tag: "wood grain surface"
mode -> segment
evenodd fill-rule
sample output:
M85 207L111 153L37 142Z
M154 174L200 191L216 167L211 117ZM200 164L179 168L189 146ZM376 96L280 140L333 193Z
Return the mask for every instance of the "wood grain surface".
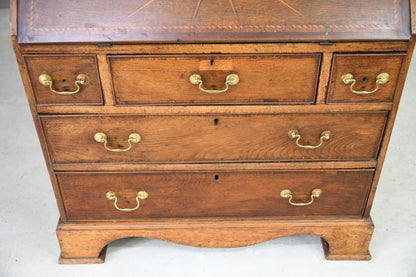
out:
M299 41L306 40L315 41L356 39L367 40L398 40L410 38L409 0L368 0L332 1L322 0L308 1L300 0L270 1L231 0L211 1L187 0L168 1L164 0L126 0L115 2L107 0L89 2L87 8L84 1L76 0L59 2L50 0L19 0L19 28L18 37L20 43L53 42L85 42L89 41L120 42L140 41L145 42L237 42L254 41L258 42L271 41Z
M367 160L376 158L386 119L386 111L368 114L296 114L274 115L229 115L207 116L100 116L41 116L42 124L55 163L156 162L168 162L267 161L287 160L298 161L353 160ZM109 147L114 148L126 148L128 138L131 133L139 133L143 139L126 152L112 152L105 149L103 143L95 142L94 135L99 132L107 134ZM300 143L304 145L319 145L321 133L328 129L331 133L332 138L324 141L321 147L314 149L305 149L296 145L295 139L289 138L288 132L296 128L302 136Z
M396 54L334 54L332 71L328 95L328 103L355 103L366 102L370 103L379 102L392 102L400 72L401 66L405 53L400 53ZM371 94L361 95L351 92L351 85L346 85L341 81L341 77L346 73L351 73L356 81L353 89L357 91L373 91L376 87L376 77L381 73L389 73L390 79L386 84L380 85L378 90Z
M19 44L19 51L24 54L49 54L53 53L58 54L106 54L110 55L131 54L177 54L181 55L186 54L255 54L275 54L320 53L326 53L343 52L347 53L356 52L361 53L406 51L408 46L408 40L398 41L344 41L340 42L334 41L326 42L299 42L295 43L291 42L267 43L206 43L188 44L179 43L159 44L143 44L139 43L135 44L124 44L92 42L80 44L70 43L60 43L51 49L50 44Z
M312 104L315 99L316 86L319 72L320 54L310 54L306 55L298 54L296 55L173 55L154 56L150 55L136 56L109 56L112 72L116 102L121 105L142 104L252 104L297 103ZM202 78L204 89L215 90L225 89L225 82L227 74L236 73L240 79L238 85L230 86L227 92L213 94L200 91L197 85L190 84L189 77L195 73L199 74Z
M237 114L255 115L260 114L267 114L271 115L280 114L291 114L296 113L300 114L347 113L353 112L360 113L367 113L383 111L390 111L393 107L393 103L373 103L369 105L366 103L357 103L345 104L335 103L330 105L325 104L305 105L207 105L203 106L197 105L129 105L107 106L71 105L39 105L36 107L39 114L63 114L73 114L92 115L96 114L111 115L164 115L168 116L185 115L211 115L226 114L230 115Z
M265 172L248 171L240 172L207 172L133 173L129 172L117 173L58 173L58 177L68 220L77 220L146 218L243 216L361 216L374 170L348 171L333 171L287 171ZM280 192L285 189L290 189L293 194L293 202L309 202L311 191L320 188L324 193L309 206L296 206L290 205L288 199L280 197ZM107 199L105 194L110 191L115 192L119 198L117 204L120 208L136 208L136 196L139 191L145 191L150 195L146 200L140 200L140 207L134 211L119 211L114 206L114 200Z
M214 163L82 163L60 164L53 164L53 169L58 172L67 171L150 171L154 172L175 171L216 171L221 170L236 171L247 170L251 171L284 170L292 170L296 169L301 170L308 170L313 169L317 170L336 169L355 169L359 168L364 169L371 169L377 167L377 160L372 160L368 161L348 161L304 162L298 162L294 163L290 161L284 162L261 162L239 163L222 163L218 162Z
M12 0L10 14L12 43L60 211L57 234L61 249L60 263L99 263L104 261L107 244L117 239L138 236L201 247L233 247L249 245L284 236L304 234L321 236L326 259L371 259L368 249L374 227L369 215L383 164L415 42L415 0L317 1L290 0L268 1L232 0L228 1L154 0L92 1ZM51 74L57 90L73 90L76 74L85 73L90 77L91 83L74 96L55 95L37 81L41 73ZM206 95L189 83L189 74L201 74L205 88L223 89L226 74L237 73L241 82L224 94ZM390 74L390 81L372 95L356 95L340 80L343 74L352 73L357 81L356 90L374 90L376 76L383 72ZM129 151L117 153L108 151L93 138L96 132L106 132L110 148L126 148L129 133L139 133L143 139ZM135 207L137 191L146 190L149 195L135 212L119 212L105 195L110 190L119 195L118 205L123 208ZM309 206L295 207L279 195L282 189L291 189L295 202L308 202L313 188L322 188L322 195ZM332 137L316 149L301 149L287 133L294 129L300 130L302 145L317 145L322 131L330 131Z
M147 237L177 243L201 247L240 247L262 242L285 236L305 234L314 235L321 237L327 259L340 260L367 260L372 259L368 250L370 241L374 228L371 218L357 219L294 219L289 220L275 217L257 217L253 218L243 218L171 219L139 220L119 223L100 221L93 221L85 223L67 223L59 222L57 230L57 234L61 249L60 263L68 264L77 263L103 263L106 251L106 245L115 240L128 237Z
M25 56L25 60L27 64L29 73L37 104L39 105L52 104L57 104L78 105L76 104L100 105L103 103L99 76L95 56L66 56L54 55L42 56L35 55L31 56ZM53 88L57 91L76 91L75 83L76 77L80 74L86 74L89 78L89 85L80 85L80 92L70 95L61 95L51 92L49 86L42 85L39 81L40 74L47 74L51 76L53 81Z

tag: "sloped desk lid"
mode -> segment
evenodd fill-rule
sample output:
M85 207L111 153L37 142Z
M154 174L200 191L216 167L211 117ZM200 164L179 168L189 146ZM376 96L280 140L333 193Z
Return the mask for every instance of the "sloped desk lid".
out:
M249 42L298 41L347 40L353 39L364 40L376 40L409 39L411 34L409 0L350 0L346 1L336 0L269 0L265 1L245 0L108 0L81 1L77 0L64 1L42 0L20 0L18 4L18 42L23 43L68 42Z

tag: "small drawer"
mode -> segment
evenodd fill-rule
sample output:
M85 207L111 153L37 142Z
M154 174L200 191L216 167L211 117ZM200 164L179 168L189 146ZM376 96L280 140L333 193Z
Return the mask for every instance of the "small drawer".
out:
M73 163L166 162L211 162L274 161L367 160L376 159L380 142L384 129L387 112L368 113L304 114L256 115L217 115L203 116L199 115L161 116L71 116L40 116L47 143L53 161L58 164Z
M146 218L197 217L260 216L361 216L365 205L373 174L373 170L334 170L322 171L310 170L312 171L228 172L169 172L147 173L126 172L114 173L58 173L57 175L68 220L113 219L111 220Z
M383 102L387 103L393 101L393 99L404 54L335 54L333 60L332 71L331 75L327 103L357 103L368 102L378 103Z
M25 56L25 58L30 76L33 89L35 95L36 103L40 105L70 104L91 105L102 105L103 102L100 83L95 56L37 56Z
M123 56L109 56L111 66L116 102L120 105L149 104L202 104L282 104L297 103L310 104L314 103L321 56L320 54L253 55L207 55Z

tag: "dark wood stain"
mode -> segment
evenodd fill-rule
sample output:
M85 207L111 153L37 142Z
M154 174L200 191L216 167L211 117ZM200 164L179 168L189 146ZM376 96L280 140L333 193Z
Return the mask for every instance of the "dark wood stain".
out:
M240 42L253 41L257 42L274 41L327 41L353 39L370 40L399 39L409 39L411 34L408 25L410 21L408 10L409 3L405 0L371 0L365 1L353 0L328 4L325 0L306 1L300 0L272 1L268 0L264 1L235 0L229 1L202 1L198 6L196 1L179 0L175 1L160 0L156 1L145 1L125 0L117 2L117 8L110 0L90 2L87 10L83 1L58 2L49 0L19 0L19 43L51 42L129 42L133 41L166 43L179 42Z
M373 174L373 170L355 171L315 171L239 172L182 172L160 173L132 173L128 172L123 174L113 173L59 173L58 178L63 196L68 219L77 220L144 218L195 217L268 216L360 216L363 210L365 201ZM280 197L280 192L284 189L290 189L293 194L293 202L309 202L311 190L320 188L324 193L309 206L299 207L290 205L288 199ZM150 195L146 200L140 200L140 206L136 211L128 212L117 211L114 205L114 201L108 200L105 195L109 191L114 191L119 197L118 204L119 208L133 208L137 205L135 199L138 191L145 191Z

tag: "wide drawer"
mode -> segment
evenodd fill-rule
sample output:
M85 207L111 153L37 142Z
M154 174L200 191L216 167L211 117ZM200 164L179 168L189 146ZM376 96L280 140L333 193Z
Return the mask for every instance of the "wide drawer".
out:
M377 158L380 141L383 133L387 112L368 113L304 114L250 115L226 115L136 116L100 116L96 115L86 116L40 116L48 147L54 163L78 163L163 162L272 161L349 160L369 160ZM134 134L141 135L134 138Z
M37 105L38 104L77 104L100 105L103 103L100 83L95 56L85 55L87 56L73 56L67 55L63 56L55 55L30 55L25 57ZM39 81L43 76L43 82Z
M321 54L301 54L257 55L164 55L109 56L114 87L116 103L121 105L136 104L213 104L217 103L226 104L237 104L310 103L314 102L320 63ZM226 88L226 79L229 74L236 74L239 78L239 83L230 86L226 92L218 92ZM198 74L201 78L202 83L200 89L198 84L191 84L190 77L194 74ZM209 93L201 90L212 90Z
M113 173L57 173L67 217L71 220L94 219L112 219L182 217L255 216L360 216L363 211L373 175L373 170L318 171L309 171L239 172L172 172L140 173L125 172ZM319 197L313 197L313 203L307 204L312 201L311 191L321 189ZM290 190L292 198L285 198L281 195L283 190Z
M388 102L392 102L394 96L403 58L406 55L402 53L396 54L392 54L334 54L333 66L328 93L328 103L335 103Z

